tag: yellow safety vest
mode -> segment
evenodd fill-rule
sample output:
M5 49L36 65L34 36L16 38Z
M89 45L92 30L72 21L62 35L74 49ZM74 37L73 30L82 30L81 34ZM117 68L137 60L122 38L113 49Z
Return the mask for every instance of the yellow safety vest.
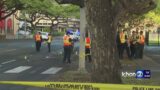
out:
M121 43L125 43L126 39L125 41L125 35L122 31L122 33L120 33L120 39Z
M48 36L48 43L51 43L52 39L52 36Z

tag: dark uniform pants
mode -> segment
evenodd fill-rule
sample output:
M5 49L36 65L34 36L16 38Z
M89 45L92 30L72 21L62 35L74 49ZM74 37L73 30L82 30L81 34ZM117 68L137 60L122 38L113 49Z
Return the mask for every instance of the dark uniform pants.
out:
M136 51L135 44L131 44L130 48L131 50L131 58L135 58L135 53Z
M121 43L121 44L120 48L121 46L120 51L120 59L123 59L123 55L125 49L126 50L128 58L130 58L130 47L126 44L128 43Z
M143 59L143 55L144 45L143 44L139 44L139 48L137 53L138 53L137 57L138 55L138 59Z
M39 53L41 45L41 41L36 41L36 51L38 51Z
M51 50L51 43L48 42L48 52L52 51Z
M87 58L87 56L90 63L92 61L90 53L90 48L85 48L85 54L86 54L85 58Z
M64 46L64 55L63 62L66 63L64 62L71 63L70 59L71 55L71 46ZM66 62L66 60L67 60L67 61Z

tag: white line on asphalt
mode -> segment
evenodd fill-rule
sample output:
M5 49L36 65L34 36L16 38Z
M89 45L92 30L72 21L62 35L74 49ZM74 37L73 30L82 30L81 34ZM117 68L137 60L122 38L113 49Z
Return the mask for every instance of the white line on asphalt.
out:
M12 51L16 51L16 49L11 49L9 50L1 51L1 53L12 52Z
M43 72L40 74L55 74L63 68L60 67L52 67Z
M15 60L9 60L11 61L7 61L0 64L6 64L17 61Z
M18 73L22 72L31 68L31 66L21 66L17 67L13 69L9 70L3 73Z

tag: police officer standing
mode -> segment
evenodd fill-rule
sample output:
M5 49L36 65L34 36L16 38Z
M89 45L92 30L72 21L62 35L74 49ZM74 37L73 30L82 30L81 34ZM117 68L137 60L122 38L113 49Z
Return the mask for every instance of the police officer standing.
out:
M89 62L91 62L92 61L91 56L90 50L91 46L91 41L89 37L88 38L88 34L86 34L85 43L85 47L86 59L88 57Z
M48 52L52 51L51 50L51 44L52 40L52 36L49 32L48 37L48 42L47 40L48 46Z
M132 31L131 42L131 47L130 45L131 53L131 57L132 59L135 58L135 54L136 48L135 49L137 41L136 36L136 32L134 31Z
M68 62L66 63L71 63L70 56L71 58L71 53L72 43L72 39L70 37L69 32L66 32L66 36L65 34L63 38L64 46L64 54L63 63Z
M140 59L143 59L143 53L145 41L145 38L143 34L143 31L140 31L139 42L138 40L139 44L139 50L138 54Z
M126 31L127 30L123 30L122 32L121 30L119 37L120 35L120 59L123 59L123 54L125 49L127 51L127 55L129 59L130 57L130 46L128 42L128 38L129 40L128 35Z
M41 34L40 32L37 32L35 36L36 49L37 53L38 52L40 51L42 39Z

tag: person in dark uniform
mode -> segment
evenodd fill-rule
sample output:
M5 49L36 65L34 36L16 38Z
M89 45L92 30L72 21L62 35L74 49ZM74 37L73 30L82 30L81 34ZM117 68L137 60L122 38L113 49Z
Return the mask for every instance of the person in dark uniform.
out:
M35 36L36 49L37 53L38 52L40 51L42 39L41 34L40 32L37 32Z
M127 32L125 31L127 30L122 30L124 31L120 32L120 48L121 46L120 51L120 59L123 59L124 50L126 50L128 58L130 59L130 47L128 43L128 38L129 40Z
M143 34L143 31L140 31L140 34L138 42L139 42L139 52L138 53L139 57L137 58L142 59L143 59L143 53L145 41L145 38Z
M71 57L72 41L72 40L69 34L69 32L66 32L66 36L65 34L63 38L64 44L64 54L63 63L68 62L66 63L71 63L70 57Z
M137 42L136 36L136 32L134 31L132 32L131 41L131 47L130 45L131 53L131 57L132 59L135 58L135 48L136 50L135 46Z
M48 45L48 52L52 51L51 50L51 44L52 40L52 36L49 32L48 37L47 43Z
M120 52L121 54L120 50L121 46L120 45L120 31L117 31L116 40L117 49L119 58L120 58Z
M140 46L139 42L138 42L140 34L139 36L139 29L137 27L136 32L136 38L135 51L135 59L138 59L139 58L139 54Z

